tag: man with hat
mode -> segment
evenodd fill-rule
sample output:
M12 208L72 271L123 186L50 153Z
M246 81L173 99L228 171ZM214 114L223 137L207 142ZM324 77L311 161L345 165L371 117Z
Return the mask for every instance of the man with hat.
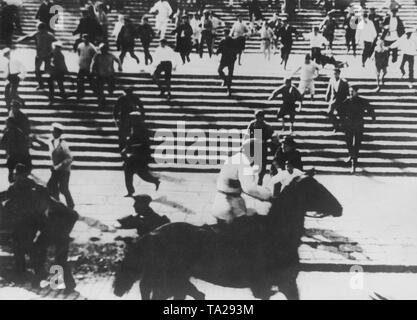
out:
M126 197L131 197L135 192L133 184L133 178L135 174L145 181L154 184L157 191L159 188L160 180L151 173L149 168L149 164L152 160L149 138L150 138L150 133L143 120L142 115L138 112L134 112L129 115L132 119L133 124L131 128L130 134L126 142L126 146L121 152L122 158L124 162L124 168L125 182L127 193Z
M294 41L293 36L294 34L298 39L299 35L299 34L295 28L289 25L288 20L289 19L283 19L283 25L277 32L277 38L279 38L282 45L281 50L281 64L284 64L284 71L286 68L287 64L292 47L293 41Z
M124 149L126 144L126 140L130 133L131 128L131 124L129 120L129 116L132 112L139 111L143 119L145 117L143 104L138 95L134 94L133 88L127 86L124 90L125 93L119 97L114 108L113 112L113 116L119 131L119 147L121 152Z
M66 94L64 84L65 77L68 73L68 69L65 61L65 57L62 52L62 48L63 44L59 41L53 43L53 49L50 69L48 71L50 75L48 80L49 92L49 96L50 104L54 103L55 96L55 92L54 83L57 82L60 93L62 98L66 100Z
M203 56L204 47L204 43L206 43L209 56L211 58L213 51L212 44L213 44L212 40L213 36L213 23L210 17L210 13L209 11L205 11L203 16L201 20L201 40L200 38L199 54L201 59Z
M17 1L12 1L8 0L7 2L2 1L0 11L0 30L1 38L4 42L7 47L11 47L13 42L13 35L15 31L22 32L20 21L20 13L19 13L22 3L18 4Z
M244 52L246 44L246 38L248 34L249 30L245 23L243 21L242 16L238 15L237 17L237 21L233 24L230 34L233 38L235 40L237 52L238 60L238 64L241 65L241 57L243 52Z
M14 117L9 117L6 121L6 127L5 131L0 143L2 147L6 150L7 163L7 167L9 172L8 179L10 183L14 181L13 172L17 164L19 163L23 164L30 170L32 166L30 152L31 142L29 137L20 127L19 129L18 120Z
M255 118L249 125L247 129L247 134L250 139L257 139L262 141L262 160L261 169L259 173L258 185L263 185L263 178L266 172L267 159L268 155L268 145L272 138L274 131L271 125L265 122L265 114L263 110L256 110L254 114Z
M262 142L254 139L249 139L244 141L240 150L225 161L219 174L216 187L217 191L213 204L212 215L216 218L218 222L224 222L229 223L237 218L248 214L246 203L242 195L244 193L253 198L263 201L267 201L271 199L272 193L267 189L257 184L262 158Z
M216 54L216 55L221 54L220 64L218 68L218 73L220 77L223 81L223 86L227 86L228 93L229 97L231 94L231 90L234 67L237 56L238 50L234 39L230 36L230 32L227 28L224 32L225 38L220 41ZM228 76L226 76L223 70L224 68L228 68Z
M49 196L47 188L39 184L29 177L30 168L18 162L14 171L14 177L13 181L7 190L0 193L0 202L6 201L5 206L5 213L3 223L12 232L14 260L15 266L15 271L19 273L26 271L25 253L33 249L34 241L38 232L42 232L46 224L47 217L44 206L38 206L40 193L49 198Z
M335 131L339 130L339 125L338 114L340 105L345 101L349 94L349 85L346 80L341 78L340 73L341 75L341 69L335 68L333 72L333 78L329 80L329 82L326 93L326 100L329 104L328 113L329 117L332 122Z
M282 104L277 115L278 120L282 118L282 131L285 131L285 126L286 122L285 117L288 115L290 118L290 132L292 132L295 119L296 107L296 103L298 100L299 108L300 112L302 105L302 95L296 87L292 85L292 81L291 78L286 78L284 84L272 93L268 100L274 100L280 95L282 95Z
M383 22L383 26L384 30L381 37L385 42L385 47L389 47L396 41L403 36L405 32L405 28L403 22L397 15L399 9L392 9L391 14L386 17ZM394 48L391 50L392 54L392 62L395 63L398 58L398 48Z
M154 37L154 32L150 23L148 17L144 16L143 15L141 23L138 27L138 34L142 44L144 52L145 65L148 65L148 63L152 63L153 61L152 55L151 55L149 50L151 42Z
M190 62L190 58L189 56L192 50L192 39L193 31L191 26L188 20L188 15L181 16L181 21L173 32L177 34L176 39L176 46L175 51L179 52L183 63Z
M38 138L37 141L42 146L48 148L51 156L52 163L51 172L51 176L47 184L47 187L52 197L59 201L59 194L62 193L66 200L67 205L70 209L74 209L74 202L69 189L69 183L71 171L71 166L73 159L71 152L66 142L62 137L64 130L64 125L57 123L52 123L52 138L47 141L44 141Z
M272 162L273 166L272 165L271 175L274 175L281 170L285 170L287 161L291 161L293 167L303 172L303 166L302 157L300 152L297 148L297 144L291 136L286 136L281 142L281 146L277 150L275 154Z
M376 12L376 10L374 6L373 6L369 8L370 11L368 16L370 21L372 21L378 34L381 32L381 27L383 20L383 18L379 15Z
M153 79L157 85L161 92L160 94L162 97L166 91L167 97L169 100L171 97L171 83L172 71L175 71L178 64L179 64L179 60L177 55L172 48L169 47L166 39L162 39L160 42L160 46L154 51L152 67L153 72L151 72ZM160 80L160 79L163 72L165 76L165 87Z
M106 83L107 85L108 92L111 96L113 94L115 87L115 74L114 63L118 63L118 71L121 72L123 71L121 61L116 56L109 52L108 44L103 43L99 45L99 51L93 58L91 69L92 74L96 75L97 87L97 95L99 102L99 107L104 107L106 101L104 94L104 87Z
M100 25L98 21L95 16L90 16L86 7L81 9L82 16L79 21L77 28L73 32L73 36L78 35L83 36L81 35L87 34L91 42L95 44L97 39L102 35L102 30ZM74 52L77 48L80 42L82 42L82 38L78 38L74 44Z
M18 100L12 100L11 104L11 108L9 114L9 118L13 118L14 119L17 126L28 138L32 130L31 129L30 122L26 114L23 113L21 109L22 105L22 102Z
M402 61L400 67L401 72L403 77L405 76L405 70L404 68L406 63L408 63L408 70L409 86L410 90L413 86L414 78L414 58L417 54L417 38L412 29L407 29L405 34L390 46L391 49L396 49L394 48L400 49L403 54Z
M51 12L51 8L54 6L53 1L49 0L42 0L42 2L38 9L38 10L35 16L35 19L46 25L47 25L48 29L53 32L53 30L50 25L51 21L55 14Z
M134 228L137 229L138 235L142 236L148 233L161 226L170 222L169 218L166 216L161 216L155 212L150 206L152 199L149 195L144 194L140 195L133 196L134 202L134 208L136 215L135 216L131 215L117 220L120 225L120 229L130 229Z
M38 24L37 31L29 35L21 37L16 41L17 43L22 42L28 40L34 40L36 44L35 72L37 81L39 85L36 90L40 90L44 89L44 81L43 83L41 68L43 64L46 71L50 70L52 51L52 43L57 41L53 34L50 33L48 27L45 23L42 22Z
M3 63L2 67L3 77L7 80L6 85L4 90L5 94L5 99L7 108L10 109L10 104L12 100L18 97L18 90L20 81L24 79L26 75L26 69L20 60L14 58L11 54L11 48L6 48L2 50L2 54L5 59L5 63Z
M374 110L368 101L357 94L359 90L358 86L352 86L349 90L350 95L342 104L340 108L340 114L342 126L342 130L344 131L346 144L348 149L349 157L346 162L351 164L351 172L355 173L358 161L359 151L363 137L364 127L365 122L364 117L368 116L372 118L373 122L375 122L376 118Z
M359 23L356 30L357 40L358 43L363 43L362 62L362 66L365 67L365 64L368 59L371 58L374 48L375 41L377 37L377 33L373 22L369 21L368 13L363 13L363 19Z
M96 55L97 51L96 47L91 43L87 34L83 34L82 37L83 41L78 45L77 49L79 69L77 76L77 100L79 100L83 97L84 93L84 82L86 78L90 85L91 90L94 91L95 89L93 78L90 67L92 63L93 57Z

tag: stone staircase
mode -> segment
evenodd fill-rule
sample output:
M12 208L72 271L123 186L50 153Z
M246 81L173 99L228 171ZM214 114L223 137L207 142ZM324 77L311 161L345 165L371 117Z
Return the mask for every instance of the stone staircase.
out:
M57 37L64 42L67 49L71 49L74 38L71 33L77 26L80 15L80 10L78 1L70 0L56 0L55 3L63 7L64 10L61 15L63 19L63 27L58 29L56 33ZM324 12L314 4L316 0L302 0L302 10L297 11L296 19L292 23L300 33L304 34L310 32L313 26L318 26L324 17ZM208 4L207 8L213 11L225 22L227 27L231 27L239 14L248 19L248 13L247 9L243 8L241 0L236 1L233 8L227 7L228 0L213 0ZM123 13L129 15L137 25L142 16L148 12L154 1L146 0L127 0ZM39 4L39 0L25 0L22 12L22 28L25 33L32 32L35 28L36 22L34 19ZM400 9L399 16L404 20L406 27L417 28L417 7L414 0L402 0L403 7ZM334 54L346 53L346 49L344 43L344 31L342 28L342 19L339 18L339 28L336 32L334 47ZM254 34L247 42L247 48L246 52L255 53L260 51L260 39L259 34ZM294 44L293 53L304 53L309 52L309 47L308 40L297 40ZM265 19L271 18L274 12L281 12L276 8L272 9L266 5L266 1L260 1L263 7L263 12ZM368 6L375 6L380 14L384 16L386 9L381 8L385 1L379 0L368 1ZM109 31L111 32L117 19L118 13L113 11L109 16ZM171 44L175 44L175 37L170 33L174 28L174 23L170 22L168 30L167 37ZM32 44L24 44L17 47L33 47ZM113 49L115 49L114 39L111 39L110 43ZM140 43L138 42L137 50L142 50ZM156 39L151 46L155 47L157 44ZM150 23L154 24L153 16ZM220 36L223 30L218 30Z
M173 142L166 153L157 152L153 155L157 163L152 165L156 170L214 172L219 170L221 161L230 150L210 135L214 130L244 130L253 117L253 109L262 108L267 112L266 120L271 123L276 131L280 130L275 115L280 101L269 102L266 97L282 82L283 78L253 76L237 76L234 82L234 98L227 97L217 77L179 74L173 76L173 99L169 102L159 96L159 92L149 77L143 74L120 74L118 80L119 84L132 86L144 102L147 122L153 132L169 137L165 140L153 140L153 149L161 151L161 143L167 144ZM82 102L78 103L72 98L66 102L60 101L50 107L45 93L34 91L36 83L32 73L24 82L20 90L22 98L26 100L24 111L34 123L33 132L41 136L49 135L51 122L62 122L66 127L66 138L69 142L75 157L74 167L81 169L120 169L122 164L117 148L117 131L112 116L112 109L117 95L108 99L108 106L98 109L97 100L90 92ZM361 94L371 101L376 111L377 123L368 123L360 158L361 173L378 174L417 175L417 113L415 109L417 98L414 90L408 88L405 81L387 78L386 89L375 95L373 79L349 79L350 83L361 85ZM343 162L347 155L343 135L334 133L325 113L327 106L323 100L328 78L321 78L316 81L316 98L313 103L307 99L301 113L296 115L295 138L298 142L307 168L315 167L320 173L346 173L350 170ZM39 167L48 167L50 162L47 152L33 151L34 164ZM197 131L204 135L195 153L186 155L189 146L195 144L197 138L187 135ZM0 101L0 117L4 120L6 116L4 101ZM228 142L235 142L234 147L238 146L239 140L236 136ZM1 94L5 85L0 81ZM1 121L0 130L4 129L4 121ZM4 159L4 151L0 150L0 155Z

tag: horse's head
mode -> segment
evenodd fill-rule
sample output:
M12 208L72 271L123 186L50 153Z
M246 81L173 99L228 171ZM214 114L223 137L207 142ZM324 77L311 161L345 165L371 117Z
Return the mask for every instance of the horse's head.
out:
M306 175L294 179L292 183L283 190L279 201L281 205L286 202L291 206L296 206L303 212L317 212L321 217L328 216L339 217L342 215L343 209L338 200L333 196L331 192L311 176Z

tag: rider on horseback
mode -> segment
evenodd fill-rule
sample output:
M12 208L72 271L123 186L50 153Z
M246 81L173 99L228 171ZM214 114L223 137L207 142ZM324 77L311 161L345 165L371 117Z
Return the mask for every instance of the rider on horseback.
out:
M258 180L258 171L260 168L260 163L262 159L262 155L257 153L262 153L262 142L254 139L248 139L242 145L240 151L227 159L220 172L217 183L217 192L214 200L213 215L217 220L229 223L238 217L243 216L248 214L245 201L242 197L242 192L261 201L267 201L271 199L272 195L269 190L257 184ZM254 158L251 157L251 151L254 151Z

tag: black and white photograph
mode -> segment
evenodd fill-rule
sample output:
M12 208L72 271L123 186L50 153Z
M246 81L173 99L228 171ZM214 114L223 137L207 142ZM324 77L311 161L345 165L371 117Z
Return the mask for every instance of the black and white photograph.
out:
M417 82L414 78L417 52L417 0L0 0L0 300L168 300L158 319L181 314L185 318L221 314L254 316L256 300L417 300ZM175 303L185 300L207 300L204 308L177 308ZM219 306L208 301L224 301Z

